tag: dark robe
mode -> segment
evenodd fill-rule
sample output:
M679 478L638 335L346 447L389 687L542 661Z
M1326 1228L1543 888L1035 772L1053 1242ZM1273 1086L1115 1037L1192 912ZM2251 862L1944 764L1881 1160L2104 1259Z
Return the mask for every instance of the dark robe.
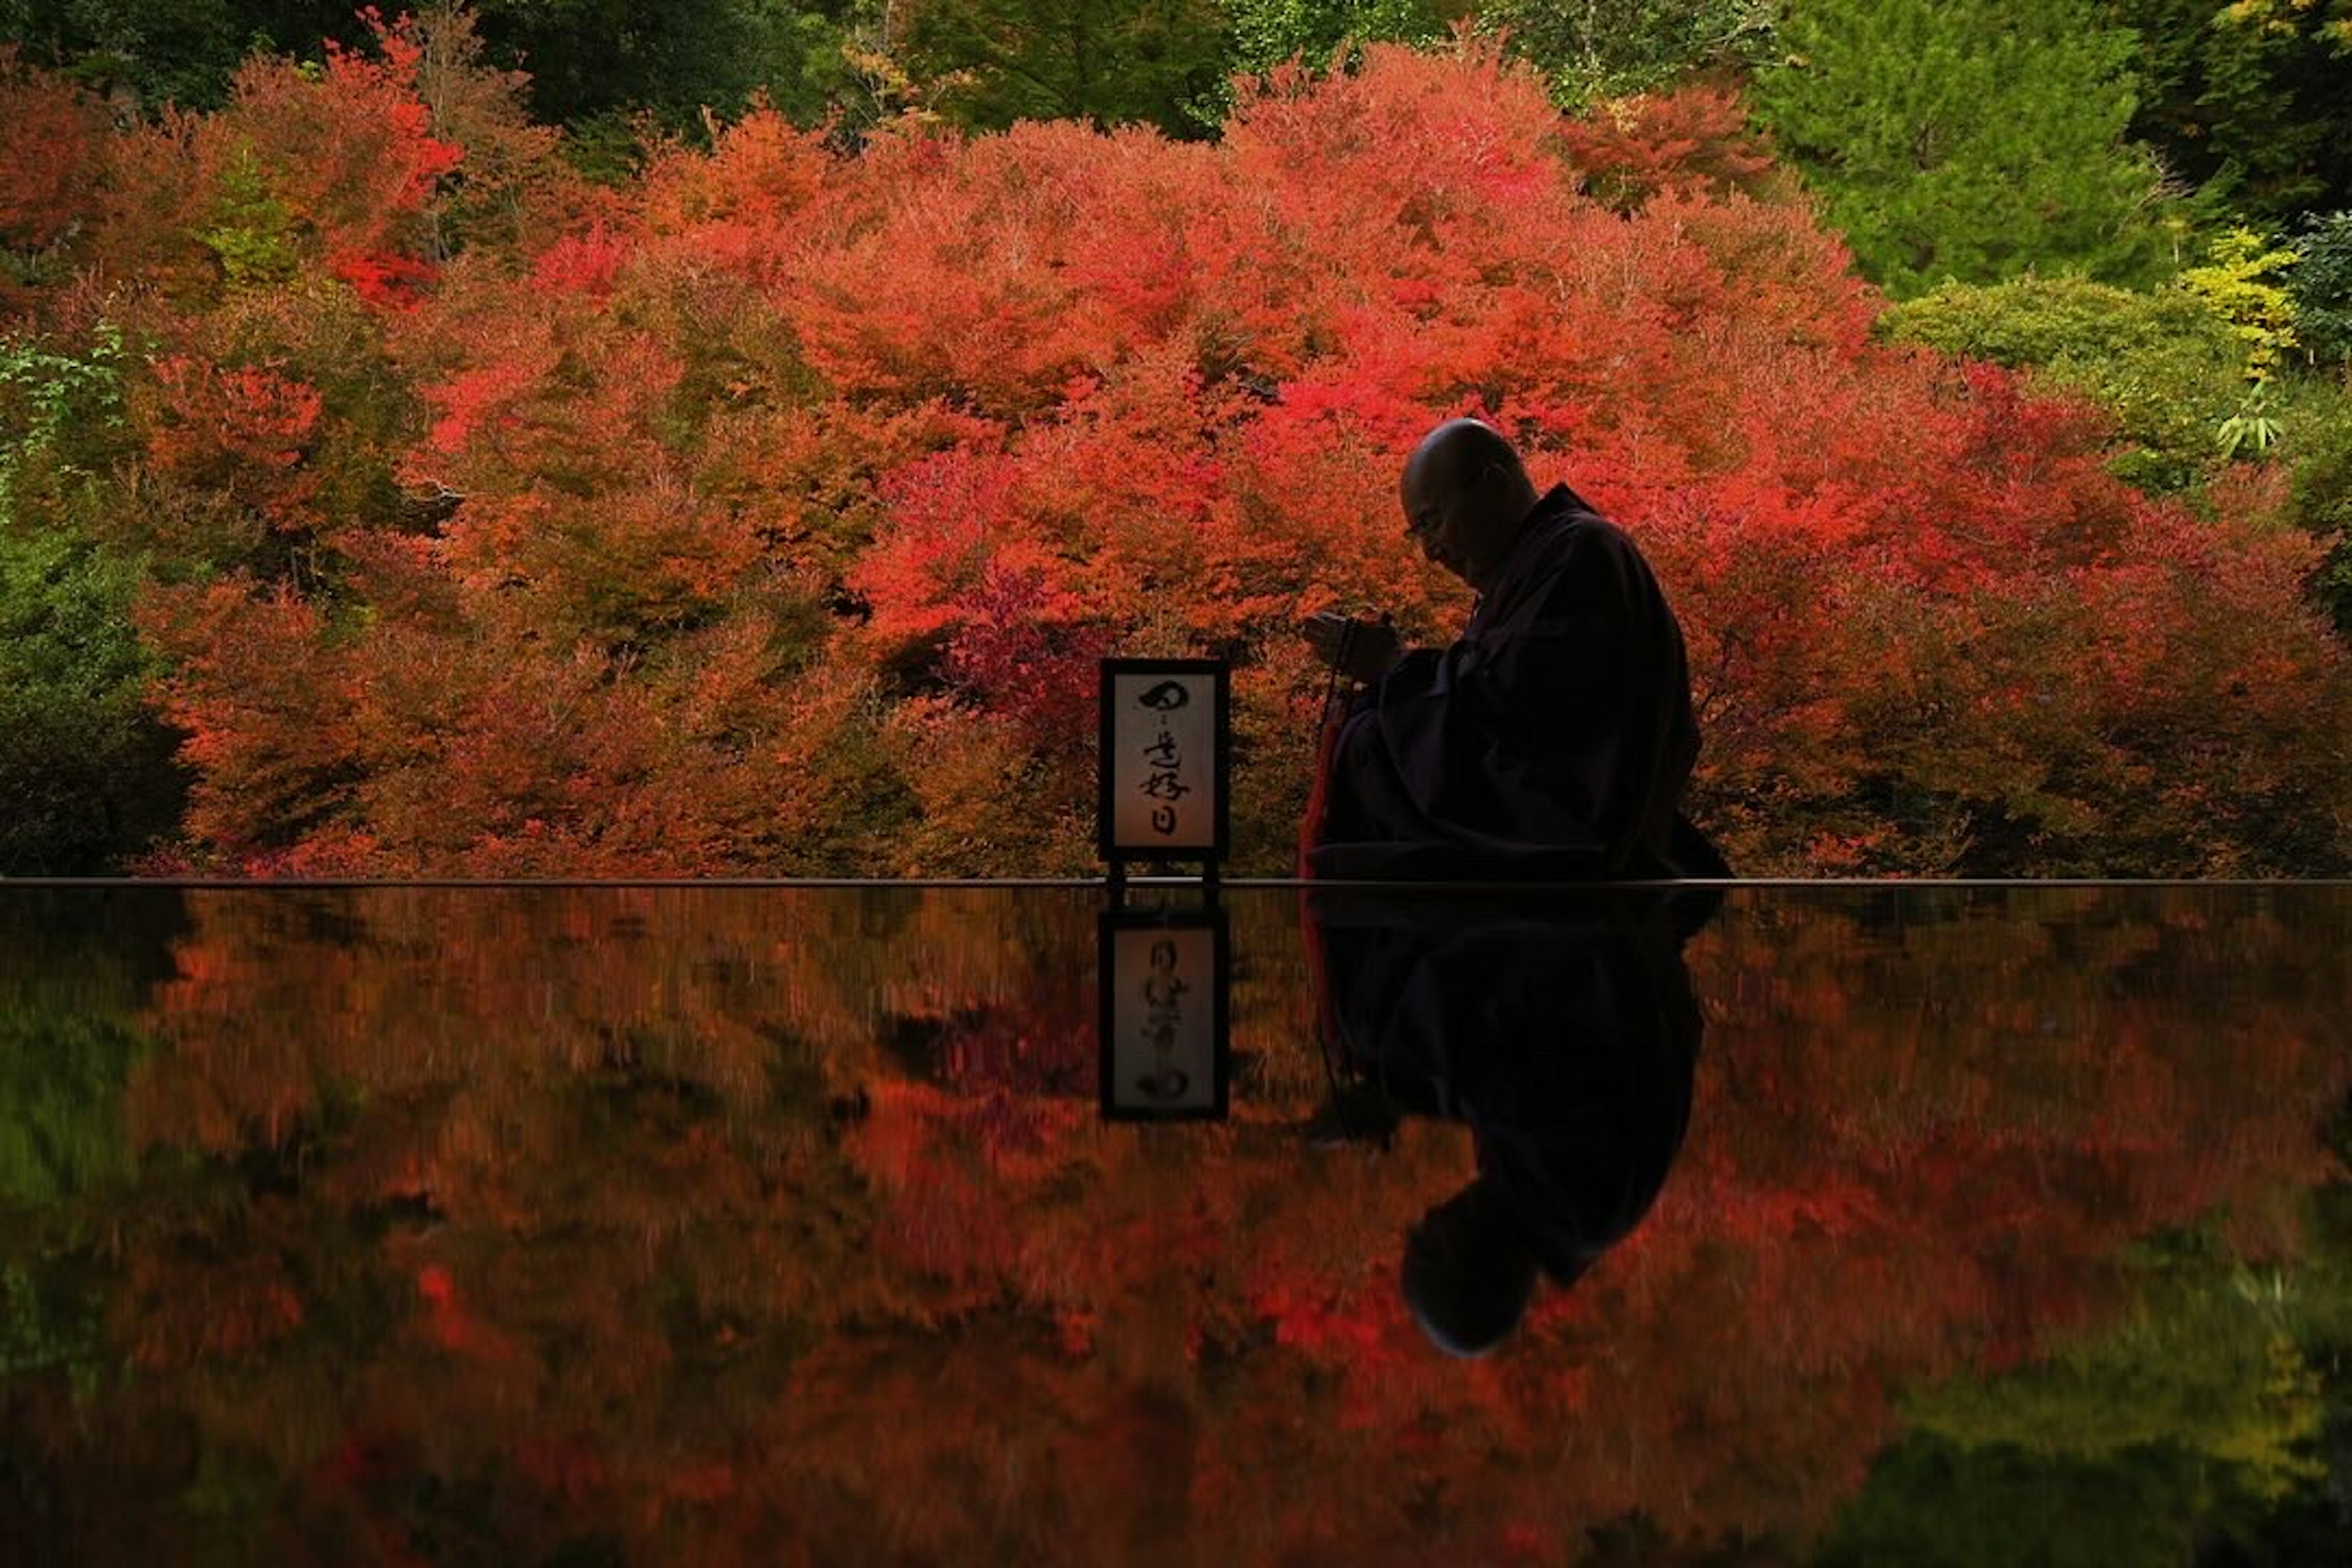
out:
M1326 887L1307 900L1329 1050L1391 1110L1462 1120L1473 1132L1479 1179L1492 1188L1538 1265L1557 1283L1569 1283L1635 1227L1653 1205L1685 1140L1703 1022L1681 955L1682 940L1712 915L1719 893L1664 895L1599 889L1536 896L1415 895Z
M1565 485L1555 485L1533 507L1491 592L1481 600L1462 639L1445 648L1415 649L1356 700L1327 748L1307 846L1307 870L1316 877L1629 879L1729 876L1721 856L1678 810L1700 744L1681 631L1656 580L1627 534L1598 516Z

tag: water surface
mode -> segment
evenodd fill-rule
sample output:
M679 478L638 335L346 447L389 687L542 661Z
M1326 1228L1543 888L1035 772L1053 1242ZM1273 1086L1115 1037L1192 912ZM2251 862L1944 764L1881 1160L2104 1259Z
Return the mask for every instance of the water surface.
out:
M2347 1196L2352 889L2214 887L1735 889L1680 956L1570 914L1506 930L1475 901L1396 906L1304 939L1296 893L1229 892L1232 1060L1223 1121L1107 1123L1097 1109L1097 895L1079 889L0 889L0 1560L63 1563L2139 1563L2352 1561L2352 1204ZM1330 1030L1406 1038L1435 1009L1479 1039L1447 1047L1457 1079L1515 1084L1517 1126L1573 1121L1577 1193L1612 1182L1623 1235L1571 1199L1587 1263L1570 1286L1543 1280L1517 1331L1483 1360L1440 1354L1400 1289L1408 1237L1514 1134L1409 1112L1391 1127L1332 1115L1369 1079ZM1686 976L1696 1033L1653 1007ZM1498 1045L1522 1079L1461 1066Z

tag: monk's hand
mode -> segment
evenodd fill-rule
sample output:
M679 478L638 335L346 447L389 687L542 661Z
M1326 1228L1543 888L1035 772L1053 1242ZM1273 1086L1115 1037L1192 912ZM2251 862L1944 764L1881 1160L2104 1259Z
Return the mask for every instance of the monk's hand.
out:
M1385 623L1353 619L1328 612L1316 615L1302 624L1299 631L1322 660L1355 679L1367 682L1378 680L1394 666L1402 654L1401 641L1391 627Z

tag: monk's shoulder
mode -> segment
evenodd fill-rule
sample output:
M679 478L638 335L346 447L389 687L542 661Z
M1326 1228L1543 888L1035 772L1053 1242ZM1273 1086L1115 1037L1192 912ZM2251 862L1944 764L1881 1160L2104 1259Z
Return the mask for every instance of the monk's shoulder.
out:
M1577 600L1616 599L1643 595L1650 576L1647 564L1631 536L1620 526L1591 511L1575 510L1549 519L1528 562L1529 579L1546 597L1566 595Z

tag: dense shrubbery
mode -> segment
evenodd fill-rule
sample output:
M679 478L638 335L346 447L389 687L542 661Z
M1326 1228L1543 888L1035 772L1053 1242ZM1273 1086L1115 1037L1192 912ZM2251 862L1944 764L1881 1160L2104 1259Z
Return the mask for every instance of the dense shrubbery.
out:
M2179 491L2200 482L2215 461L2217 427L2243 402L2245 353L2205 303L2183 290L2137 291L2079 279L2023 279L2000 285L1950 284L1887 310L1881 326L1892 337L1930 344L1946 353L2041 371L2049 382L2088 395L2111 413L2128 445L2110 459L2116 474L2154 492Z
M1091 662L1102 651L1223 650L1239 664L1242 863L1279 870L1303 797L1318 679L1288 628L1316 608L1381 605L1425 637L1457 626L1464 599L1402 536L1394 465L1435 417L1482 412L1636 532L1685 619L1707 745L1693 805L1746 870L2309 871L2346 865L2345 660L2299 592L2320 551L2284 520L2325 505L2266 463L2218 471L2189 503L2152 498L2105 471L2174 438L2070 394L1874 338L1878 300L1803 207L1779 196L1719 94L1566 123L1532 75L1472 43L1433 56L1375 47L1353 76L1279 71L1247 90L1216 146L1061 122L973 140L901 121L850 156L766 110L725 129L711 152L665 142L627 186L586 185L469 51L462 19L443 36L406 23L316 72L257 58L222 110L85 142L26 322L50 352L123 332L125 449L19 534L77 526L105 560L148 562L134 616L195 779L177 846L143 863L265 872L999 871L1086 864ZM2077 290L2084 341L2129 337L2128 310Z
M2315 221L2297 243L2298 262L2291 282L2300 340L2319 368L2352 375L2352 210L2330 214Z

